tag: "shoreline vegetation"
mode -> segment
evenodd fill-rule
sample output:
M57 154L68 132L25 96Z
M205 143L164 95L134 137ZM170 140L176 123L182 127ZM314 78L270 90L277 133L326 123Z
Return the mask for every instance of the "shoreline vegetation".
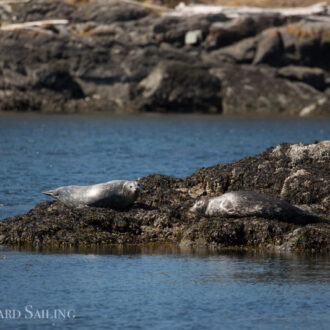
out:
M229 164L221 164L207 168L200 168L191 175L183 179L157 174L150 175L140 179L142 186L142 192L132 208L124 211L89 207L78 209L72 209L57 201L41 202L25 214L2 220L0 224L0 244L26 248L84 248L120 246L164 246L184 248L203 248L219 250L240 250L291 251L313 253L330 252L330 185L329 161L330 157L330 141L322 141L309 144L280 144L252 157L247 157ZM265 218L261 216L243 216L238 218L222 216L205 217L188 211L198 198L205 196L210 197L221 195L227 191L248 190L267 194L286 201L308 213L323 218L323 222L303 224L299 221L293 223L282 218Z
M0 112L83 113L137 114L144 113L178 113L221 114L227 116L278 116L291 117L330 116L330 9L327 2L318 4L313 1L248 1L220 0L178 5L177 1L152 1L143 2L107 0L55 1L45 0L28 1L7 0L0 3L0 46L7 51L0 53ZM261 8L241 7L218 7L218 6L256 6Z

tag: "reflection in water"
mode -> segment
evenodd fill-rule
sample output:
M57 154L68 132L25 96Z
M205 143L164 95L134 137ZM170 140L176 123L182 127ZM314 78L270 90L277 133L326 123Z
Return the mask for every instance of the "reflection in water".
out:
M40 308L53 308L58 307L74 309L79 317L74 320L62 320L58 323L73 327L120 328L151 328L162 329L175 328L179 329L206 328L214 329L243 327L250 328L278 327L279 323L291 328L311 328L316 321L321 328L330 322L329 308L330 304L329 279L330 264L329 256L307 256L295 254L283 254L259 252L221 252L202 250L183 250L177 247L167 246L161 248L149 247L122 247L109 249L20 251L2 247L0 253L7 258L0 261L0 278L6 293L0 296L0 306L12 306L23 309L26 304L31 304ZM47 320L26 320L20 319L14 324L22 326L51 325Z
M208 268L207 279L211 281L219 279L223 280L226 275L238 280L265 282L277 278L282 280L307 281L309 276L313 278L321 274L320 280L330 281L330 255L313 255L300 253L260 251L220 251L208 248L196 248L182 247L170 244L162 244L160 245L139 245L135 246L126 245L106 247L63 247L59 248L41 247L12 247L0 246L0 253L6 252L11 253L15 251L23 253L31 253L35 255L46 255L50 256L54 255L63 256L81 255L88 260L105 256L122 256L130 258L141 258L145 256L171 258L175 258L186 259L197 258L206 265L210 264L212 267ZM233 272L233 269L239 267L239 273Z

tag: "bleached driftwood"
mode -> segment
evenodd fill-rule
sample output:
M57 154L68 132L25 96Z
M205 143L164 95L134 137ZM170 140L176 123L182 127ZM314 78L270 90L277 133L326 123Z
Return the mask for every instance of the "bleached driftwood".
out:
M56 19L52 20L34 21L28 22L13 24L4 25L0 27L0 30L5 31L10 31L20 29L28 29L37 28L46 25L66 25L70 22L68 20L64 19L59 19L55 20Z
M54 35L54 32L53 31L40 28L36 27L23 27L25 28L21 28L21 30L24 29L22 30L29 31L33 31L39 33L39 34Z
M305 20L313 22L328 23L330 23L330 15L328 16L323 16L314 15L310 16L304 17Z
M292 16L301 17L316 15L326 15L330 14L329 7L326 2L322 2L311 6L306 7L292 8L264 8L241 6L236 7L230 6L220 6L198 5L185 5L184 3L180 3L169 15L178 16L191 16L198 15L219 14L223 14L231 18L235 18L240 16L253 15L272 15L276 14L288 17Z
M27 3L31 1L32 0L1 0L0 2L0 6L5 5L15 4L20 3Z
M133 5L146 8L155 10L159 11L170 12L174 10L169 8L168 8L151 4L139 2L132 0L121 0L121 2L122 2Z

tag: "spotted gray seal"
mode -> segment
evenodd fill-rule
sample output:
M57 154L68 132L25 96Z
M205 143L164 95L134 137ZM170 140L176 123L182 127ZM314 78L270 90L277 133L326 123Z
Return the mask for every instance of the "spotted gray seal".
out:
M195 202L195 204L190 208L190 212L194 212L207 217L219 216L228 217L249 217L254 216L266 218L276 218L281 220L298 224L303 224L315 222L326 222L326 220L306 212L292 205L287 202L271 196L251 191L232 191L217 197L204 197Z
M130 207L137 198L141 189L141 185L138 181L116 180L88 186L65 186L52 190L42 192L59 200L69 207L79 208L87 206L92 207L100 207L118 209L126 209Z

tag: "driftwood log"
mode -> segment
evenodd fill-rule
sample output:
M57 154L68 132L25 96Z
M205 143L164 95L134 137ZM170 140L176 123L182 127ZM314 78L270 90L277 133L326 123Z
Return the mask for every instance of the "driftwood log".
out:
M183 3L181 3L169 14L175 16L189 16L200 15L223 14L230 18L234 18L242 16L267 15L281 15L285 17L302 17L316 15L325 15L329 14L329 8L327 2L322 2L308 7L288 8L264 8L241 6L236 7L230 6L219 6L197 5L186 5Z
M31 0L3 0L0 2L0 6L5 5L15 4L19 4L31 2Z
M10 31L20 29L28 28L32 28L41 27L47 25L65 25L69 24L69 21L65 19L59 19L55 20L50 20L36 21L13 24L10 24L2 26L1 26L0 30L5 31Z

